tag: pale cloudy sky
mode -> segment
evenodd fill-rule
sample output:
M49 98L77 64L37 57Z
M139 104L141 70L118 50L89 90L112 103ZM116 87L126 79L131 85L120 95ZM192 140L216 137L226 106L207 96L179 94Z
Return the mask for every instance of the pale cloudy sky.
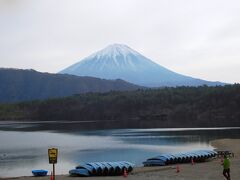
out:
M42 72L50 72L55 73L89 55L94 52L114 43L121 43L129 46L149 58L163 66L177 72L194 77L209 80L215 80L232 83L236 82L240 83L240 0L0 0L0 67L7 67L29 69L35 69Z

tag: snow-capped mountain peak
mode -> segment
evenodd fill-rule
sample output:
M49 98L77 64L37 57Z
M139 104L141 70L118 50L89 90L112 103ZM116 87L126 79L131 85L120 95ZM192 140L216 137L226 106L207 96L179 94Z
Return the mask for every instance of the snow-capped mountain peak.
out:
M145 57L136 51L132 49L126 45L120 44L112 44L101 50L87 57L63 70L59 72L62 73L75 75L82 76L89 76L101 78L106 79L122 79L129 82L139 85L152 87L167 86L171 86L188 85L193 86L207 84L211 85L220 84L218 83L210 82L198 79L193 78L179 74L165 68Z
M71 72L74 68L74 70L81 66L86 66L91 67L92 70L94 66L99 72L99 70L111 72L109 71L113 71L116 72L115 68L118 68L117 71L121 70L125 71L128 69L135 71L145 68L146 64L153 66L154 66L158 65L156 64L150 60L145 58L141 54L127 46L128 45L120 44L112 44L101 50L96 52L80 61L68 68ZM65 71L61 71L61 73L65 73Z
M92 56L113 56L111 57L122 55L120 56L125 56L125 57L130 54L139 55L139 53L135 51L126 45L122 44L113 44L111 45L110 45L103 49L93 54Z

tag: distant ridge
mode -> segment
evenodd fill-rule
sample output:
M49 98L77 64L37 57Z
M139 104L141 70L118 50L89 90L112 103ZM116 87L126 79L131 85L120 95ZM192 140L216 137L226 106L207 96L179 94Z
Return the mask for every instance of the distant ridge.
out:
M101 78L108 79L121 79L138 85L150 87L158 87L167 86L171 87L178 86L197 86L206 85L211 86L220 85L224 85L224 83L207 81L190 77L176 73L160 65L145 57L136 51L125 45L121 44L113 44L93 54L70 66L66 68L58 73L65 74L70 74L80 76L88 76Z
M13 102L25 101L32 100L44 99L69 96L75 94L90 92L105 92L113 90L120 91L131 90L135 90L141 87L126 82L122 80L106 80L97 78L89 77L82 77L70 75L57 74L43 73L32 70L11 69L7 68L0 68L0 103Z

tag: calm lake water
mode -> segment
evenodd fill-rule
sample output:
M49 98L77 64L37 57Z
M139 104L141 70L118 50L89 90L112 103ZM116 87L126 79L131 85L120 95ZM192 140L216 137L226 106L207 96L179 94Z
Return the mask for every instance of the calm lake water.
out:
M13 124L4 123L0 125L0 177L25 176L31 175L31 169L46 169L51 171L52 166L48 164L48 156L47 152L48 148L55 147L59 149L59 155L58 162L56 165L56 174L66 174L77 165L82 162L107 161L120 161L124 160L132 162L136 164L136 166L142 166L142 162L151 157L162 153L192 151L190 150L203 149L211 149L215 148L209 145L210 140L221 138L240 138L240 128L218 128L182 129L129 129L86 131L77 131L71 132L67 131L63 132L51 131L31 131L32 124L11 123Z

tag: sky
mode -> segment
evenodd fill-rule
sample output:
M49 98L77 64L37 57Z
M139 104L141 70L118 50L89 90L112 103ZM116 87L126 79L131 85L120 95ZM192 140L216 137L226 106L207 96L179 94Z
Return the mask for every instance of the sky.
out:
M95 52L102 49L111 44L118 43L127 45L157 63L169 69L182 74L211 81L220 81L230 83L240 83L240 0L40 0L0 0L0 67L9 68L34 69L41 72L45 72L56 73L65 68L77 62Z

